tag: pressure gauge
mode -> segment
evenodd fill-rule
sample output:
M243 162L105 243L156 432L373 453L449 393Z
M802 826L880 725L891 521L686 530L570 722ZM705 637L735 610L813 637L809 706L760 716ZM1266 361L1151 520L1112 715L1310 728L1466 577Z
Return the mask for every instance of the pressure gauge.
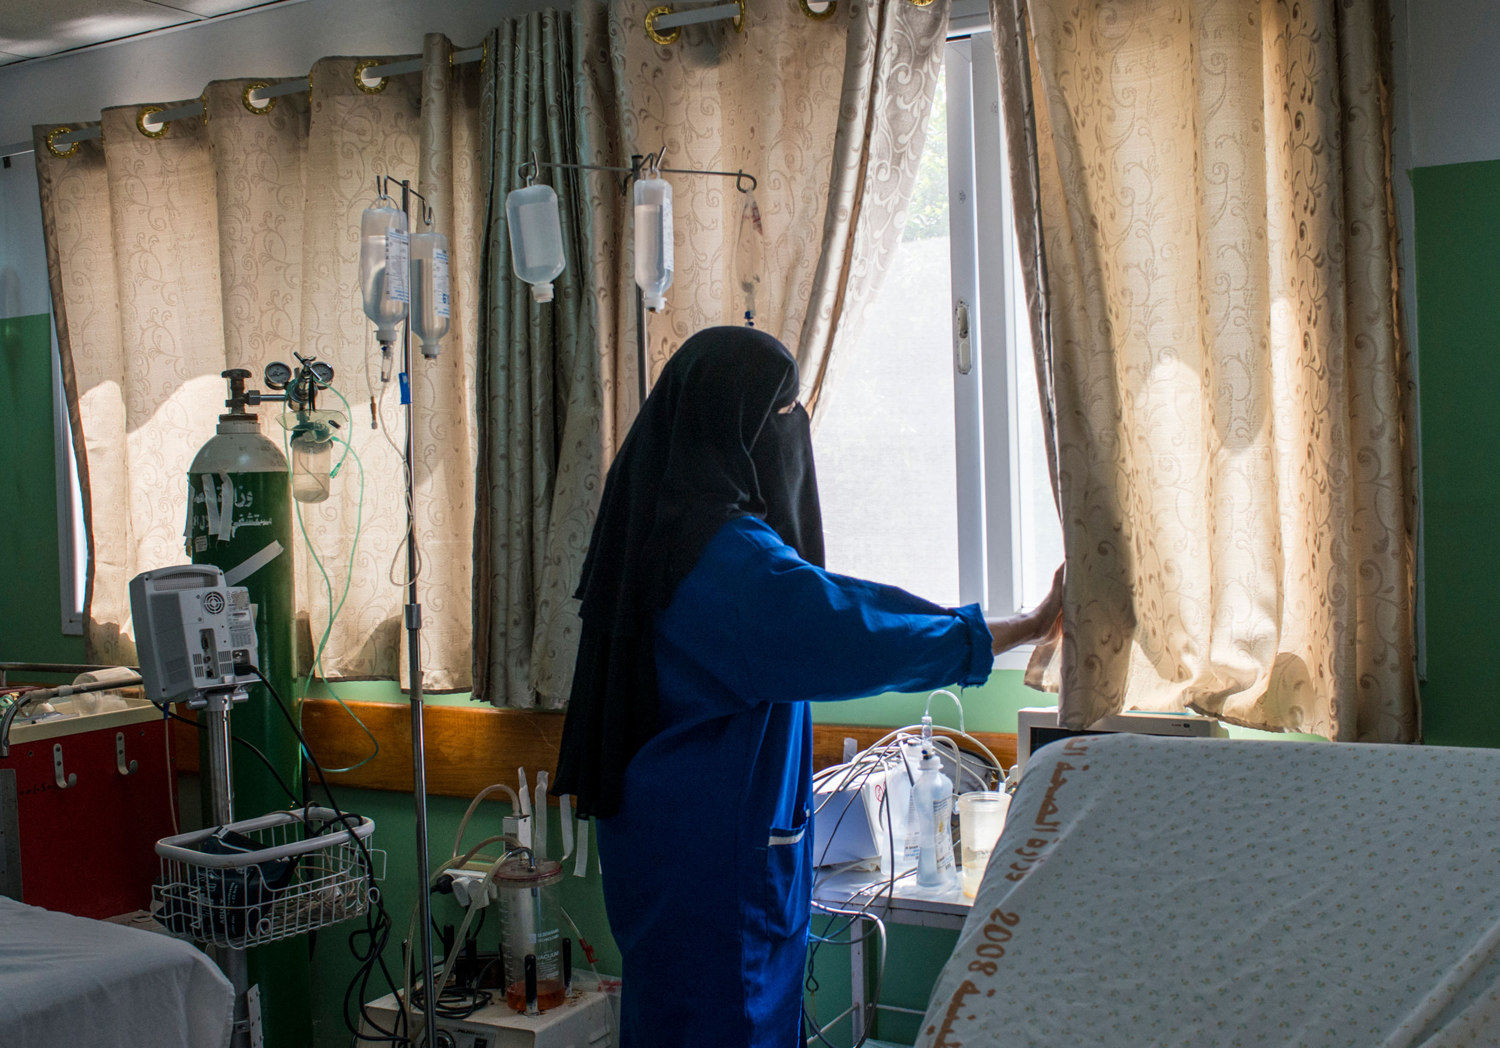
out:
M264 375L265 384L271 389L280 390L285 389L292 379L292 369L287 365L278 361L267 365Z
M315 361L308 365L308 369L319 386L325 388L332 384L334 376L334 370L329 364L319 361Z

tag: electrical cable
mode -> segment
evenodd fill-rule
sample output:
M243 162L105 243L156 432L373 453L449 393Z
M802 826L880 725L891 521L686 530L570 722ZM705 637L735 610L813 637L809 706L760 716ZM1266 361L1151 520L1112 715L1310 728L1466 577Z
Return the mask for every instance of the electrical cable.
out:
M303 806L302 802L285 780L265 753L247 740L238 736L231 735L231 741L249 750L265 767L285 794L290 798L292 807L299 808ZM206 731L208 727L196 719L185 717L171 711L167 704L149 700L165 717L191 726L201 732Z
M399 1046L411 1046L409 1018L405 1000L397 997L397 1030L386 1030L365 1010L369 982L378 968L392 993L396 993L396 985L382 954L388 942L392 922L375 881L374 864L366 843L354 830L349 816L336 801L323 769L313 755L302 732L284 699L260 670L247 664L236 664L235 670L238 675L253 674L267 688L283 718L301 746L338 821L348 831L364 862L369 904L365 911L366 928L350 933L349 946L360 966L345 991L343 1017L346 1027L355 1040L387 1043ZM350 999L358 989L358 1011L363 1027L351 1020ZM363 952L355 943L362 935L367 942Z
M168 797L172 828L174 836L179 835L181 831L178 817L176 791L175 776L168 774L166 790ZM164 723L163 735L166 766L169 770L175 767L173 757L171 741L172 733L169 727ZM163 722L170 718L170 711L162 706L156 706L164 713Z

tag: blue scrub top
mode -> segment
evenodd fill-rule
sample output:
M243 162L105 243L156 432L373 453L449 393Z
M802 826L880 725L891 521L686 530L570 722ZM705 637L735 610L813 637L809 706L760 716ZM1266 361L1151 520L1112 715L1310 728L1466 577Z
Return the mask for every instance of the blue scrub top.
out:
M811 884L811 701L844 700L886 692L984 683L992 667L991 638L978 605L948 610L900 589L831 573L807 563L758 517L739 517L721 527L655 624L659 705L657 732L627 765L619 814L597 821L606 908L624 962L621 1048L729 1047L790 1048L801 1045L801 1002Z

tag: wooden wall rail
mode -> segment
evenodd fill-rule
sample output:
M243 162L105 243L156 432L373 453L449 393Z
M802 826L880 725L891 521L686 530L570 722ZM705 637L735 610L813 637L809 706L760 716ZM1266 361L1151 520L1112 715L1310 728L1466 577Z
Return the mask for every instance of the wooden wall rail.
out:
M526 767L533 782L536 770L554 771L564 722L562 713L497 709L485 706L428 705L424 716L429 794L468 798L494 782L515 783L517 767ZM348 704L380 741L380 755L353 771L330 776L330 782L358 788L410 792L412 785L410 709L403 703L353 702ZM370 753L370 741L333 700L311 699L302 703L303 731L314 754L325 767L348 767L361 761ZM845 737L853 737L861 750L887 734L887 728L832 724L814 725L814 765L818 769L841 761ZM198 772L197 731L174 721L174 750L178 770ZM1015 761L1015 735L995 733L973 733L1008 766ZM236 752L235 761L246 759Z

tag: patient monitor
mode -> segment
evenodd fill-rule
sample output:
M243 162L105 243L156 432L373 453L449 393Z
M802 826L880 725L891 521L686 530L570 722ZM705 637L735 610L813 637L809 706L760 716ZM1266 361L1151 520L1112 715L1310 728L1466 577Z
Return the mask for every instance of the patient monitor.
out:
M1197 738L1228 738L1228 732L1218 720L1196 714L1156 712L1133 710L1102 718L1083 731L1060 727L1058 721L1058 707L1025 707L1018 712L1017 743L1017 768L1023 770L1030 755L1051 742L1083 735L1126 733Z
M191 565L141 573L130 582L130 594L142 680L147 697L158 702L184 700L204 691L234 689L236 682L235 664L257 664L254 611L246 588L226 585L221 569L207 565Z

